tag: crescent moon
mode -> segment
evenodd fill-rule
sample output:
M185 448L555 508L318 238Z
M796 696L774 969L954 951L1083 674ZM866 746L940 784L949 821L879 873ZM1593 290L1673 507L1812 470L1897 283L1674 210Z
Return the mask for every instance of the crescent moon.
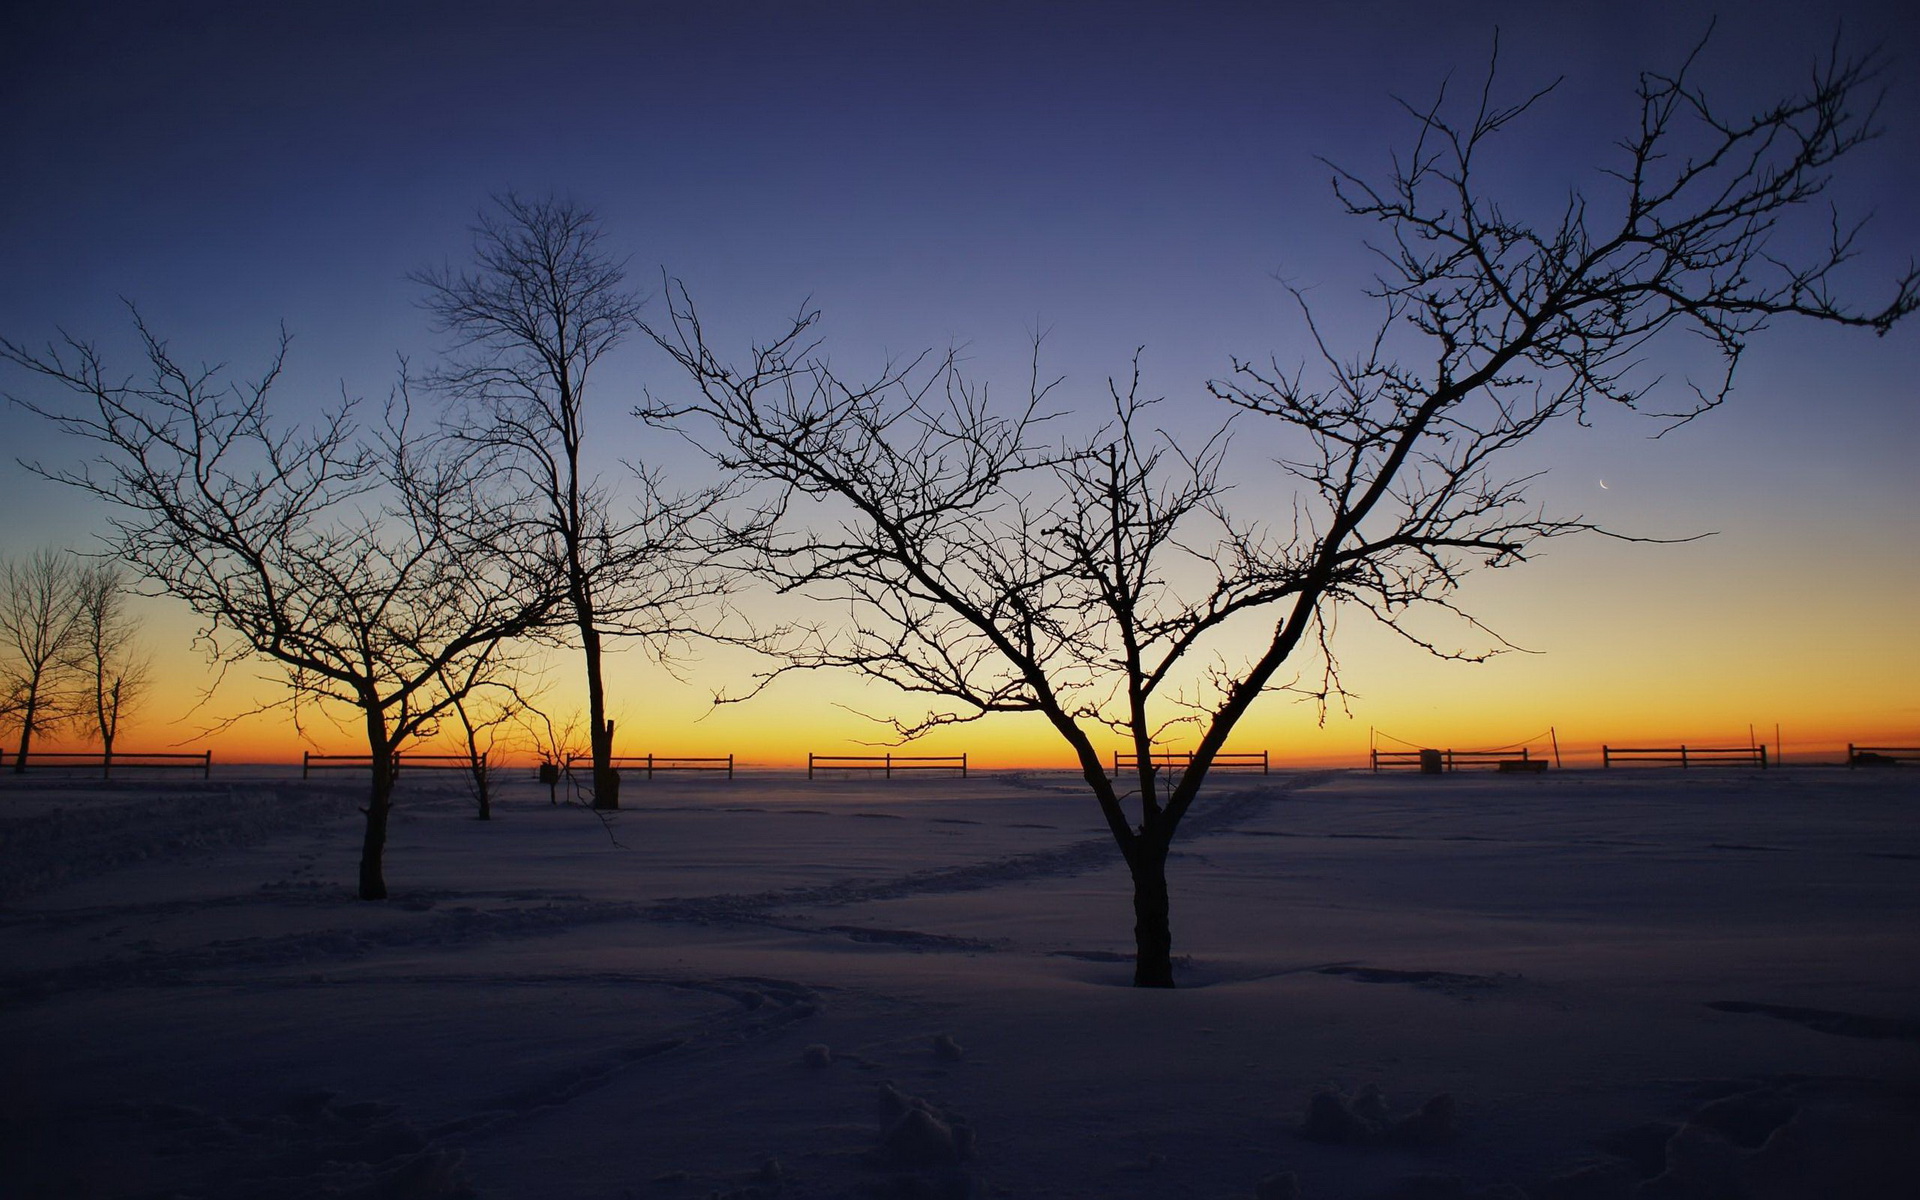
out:
M1604 479L1599 480L1599 487L1603 490L1610 490Z

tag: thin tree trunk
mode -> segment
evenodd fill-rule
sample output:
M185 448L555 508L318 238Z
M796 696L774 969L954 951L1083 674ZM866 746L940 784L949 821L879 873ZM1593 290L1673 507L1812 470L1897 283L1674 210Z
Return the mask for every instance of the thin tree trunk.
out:
M24 774L27 768L31 735L37 715L37 696L30 690L22 716L19 744L14 769L15 774Z
M461 723L468 751L468 767L477 803L477 819L486 821L491 819L490 790L490 771L487 755L480 750L475 729L462 699L456 698L453 705Z
M1142 833L1129 864L1134 887L1136 958L1134 987L1173 988L1169 897L1165 869L1168 850L1155 835Z

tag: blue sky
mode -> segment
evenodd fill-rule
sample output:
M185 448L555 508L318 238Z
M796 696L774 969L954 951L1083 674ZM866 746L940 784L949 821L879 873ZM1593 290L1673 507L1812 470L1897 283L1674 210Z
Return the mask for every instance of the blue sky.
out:
M1337 211L1322 158L1377 176L1410 130L1395 101L1478 87L1498 27L1503 89L1564 81L1497 163L1499 186L1519 203L1556 207L1571 187L1592 187L1611 140L1632 127L1634 70L1672 67L1709 27L1713 4L1376 3L764 4L66 4L12 12L0 34L0 107L8 186L0 192L0 332L29 341L61 328L123 348L125 296L186 356L256 369L283 320L296 336L284 397L294 408L387 391L399 354L424 362L436 347L406 271L465 257L472 215L491 192L559 193L593 206L643 287L667 270L689 282L723 341L743 346L811 296L838 362L853 367L928 346L965 345L977 375L1018 390L1031 332L1047 330L1047 365L1090 403L1138 345L1170 424L1209 427L1222 416L1203 393L1231 356L1302 358L1302 334L1276 275L1305 286L1338 328L1359 315L1367 230ZM1884 339L1784 327L1758 342L1735 407L1655 447L1632 421L1543 443L1544 496L1645 533L1721 529L1730 569L1775 567L1726 584L1737 595L1851 571L1891 595L1912 583L1920 497L1912 467L1920 338L1908 327ZM1862 245L1860 287L1875 296L1920 245L1920 23L1909 4L1729 4L1706 52L1705 76L1734 109L1795 84L1834 38L1888 52L1886 134L1834 191L1848 211L1877 213ZM9 464L0 467L0 552L82 540L101 514ZM671 454L622 415L642 388L672 389L661 363L636 346L598 382L606 455ZM1571 602L1552 581L1612 552L1556 547L1559 569L1487 599L1520 615ZM60 461L68 453L21 411L0 410L0 436L17 455ZM1654 556L1637 594L1657 596L1671 561ZM1905 662L1916 655L1911 627L1893 632ZM1263 503L1258 460L1249 462L1249 494Z

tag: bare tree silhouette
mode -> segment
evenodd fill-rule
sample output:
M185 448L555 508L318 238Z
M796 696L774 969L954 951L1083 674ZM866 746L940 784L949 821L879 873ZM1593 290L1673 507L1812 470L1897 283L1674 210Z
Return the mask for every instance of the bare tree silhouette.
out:
M817 351L812 310L736 364L714 351L685 287L669 283L669 325L648 331L687 369L696 390L687 401L649 401L642 416L711 420L711 453L728 468L784 489L791 505L782 534L757 542L758 569L784 590L850 605L851 624L790 645L775 671L842 666L936 701L926 716L893 722L901 739L996 712L1039 712L1071 748L1133 877L1137 986L1173 985L1166 857L1225 740L1263 691L1289 686L1325 701L1341 689L1329 639L1335 610L1354 607L1433 653L1483 658L1439 645L1408 622L1412 613L1436 609L1473 623L1454 603L1459 580L1473 566L1522 562L1540 540L1597 529L1583 517L1548 518L1502 464L1540 430L1604 400L1646 409L1657 380L1635 371L1646 347L1669 334L1703 333L1724 359L1720 374L1663 415L1684 422L1725 398L1747 338L1787 314L1884 332L1920 303L1911 266L1881 308L1855 309L1834 290L1858 229L1833 223L1818 247L1797 246L1782 230L1827 189L1835 164L1875 136L1876 61L1834 55L1803 90L1749 117L1720 115L1682 70L1640 78L1640 122L1599 184L1571 198L1554 226L1532 227L1483 190L1473 168L1485 145L1542 102L1545 90L1507 107L1494 102L1494 74L1461 118L1443 101L1412 114L1412 145L1383 184L1337 170L1336 193L1349 212L1382 228L1379 327L1346 358L1306 312L1320 374L1240 363L1209 391L1236 406L1277 419L1293 436L1284 468L1300 482L1290 520L1263 526L1236 523L1223 508L1222 440L1191 447L1150 429L1137 384L1110 386L1113 420L1093 438L1057 440L1037 368L1022 407L997 416L948 359L924 356L863 380L843 380ZM1191 719L1197 734L1192 766L1162 785L1149 754L1161 729ZM1117 731L1141 763L1126 793L1106 777L1093 737ZM1218 657L1223 632L1259 621L1258 651L1236 662ZM1281 669L1319 652L1318 682L1281 681Z
M118 557L191 607L205 622L200 636L223 664L261 655L287 671L296 718L305 703L348 706L363 724L373 767L358 884L362 899L386 897L383 858L397 752L410 739L431 733L449 706L500 671L502 643L542 626L564 600L564 582L547 570L547 554L502 552L501 530L519 517L485 486L476 455L412 431L404 388L396 391L377 430L362 432L351 400L319 413L312 426L277 427L268 401L287 349L287 334L257 380L229 382L220 366L186 366L134 313L146 360L145 375L122 378L110 372L96 347L69 336L38 351L0 339L0 356L73 394L68 404L14 398L67 433L93 444L96 456L77 468L31 468L106 500L115 508L109 539Z
M607 640L634 637L654 655L703 626L702 615L729 586L729 578L709 569L700 528L724 495L724 489L669 495L658 473L635 465L632 495L622 496L587 474L581 458L589 440L587 413L589 378L598 362L636 330L641 299L626 287L624 265L607 254L596 215L571 203L551 199L532 201L508 193L483 212L474 231L474 269L422 269L410 277L426 289L424 305L455 344L458 357L426 378L462 406L451 432L477 449L527 493L528 528L507 533L550 548L567 582L567 618L584 654L595 807L619 806L611 763L613 740L602 661Z
M451 705L464 743L468 764L466 773L469 789L476 803L476 815L479 820L491 820L495 768L500 765L503 736L510 739L522 729L524 717L529 707L513 677L487 679L473 689L447 688L453 700Z
M70 659L81 630L79 604L82 576L79 564L66 552L45 547L22 561L7 561L0 568L0 689L4 689L5 714L17 727L18 738L14 772L26 771L33 738L56 728L74 715L76 696L70 692Z
M85 567L75 583L76 627L72 657L72 666L87 694L81 703L102 743L104 773L111 774L114 745L124 715L138 705L150 682L150 663L138 648L140 629L138 620L126 609L130 592L128 576L117 564L102 562Z

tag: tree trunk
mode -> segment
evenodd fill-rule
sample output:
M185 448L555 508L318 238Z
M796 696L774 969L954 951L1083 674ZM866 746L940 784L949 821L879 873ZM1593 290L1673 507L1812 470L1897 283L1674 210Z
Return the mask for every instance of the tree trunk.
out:
M19 744L14 769L15 774L24 774L27 768L30 740L37 714L37 697L34 690L30 689L21 720Z
M369 801L365 809L366 823L359 869L359 898L363 900L385 900L388 894L383 871L383 857L395 775L395 749L388 744L384 722L377 708L368 705L366 713L370 750L372 779Z
M593 761L593 794L592 807L596 809L615 809L619 807L618 786L612 777L613 728L606 719L604 687L601 668L601 646L598 632L590 619L583 619L580 624L588 687L590 747Z
M1134 888L1136 956L1134 987L1173 988L1169 897L1165 870L1168 848L1144 833L1129 864Z
M477 819L486 821L491 819L490 790L490 765L487 754L482 752L478 745L475 731L462 701L456 700L454 706L461 722L468 751L468 769L477 804Z
M366 821L359 871L359 898L363 900L385 900L388 894L383 871L383 857L393 783L390 762L384 763L377 756L374 766L374 780L368 805L365 809Z

